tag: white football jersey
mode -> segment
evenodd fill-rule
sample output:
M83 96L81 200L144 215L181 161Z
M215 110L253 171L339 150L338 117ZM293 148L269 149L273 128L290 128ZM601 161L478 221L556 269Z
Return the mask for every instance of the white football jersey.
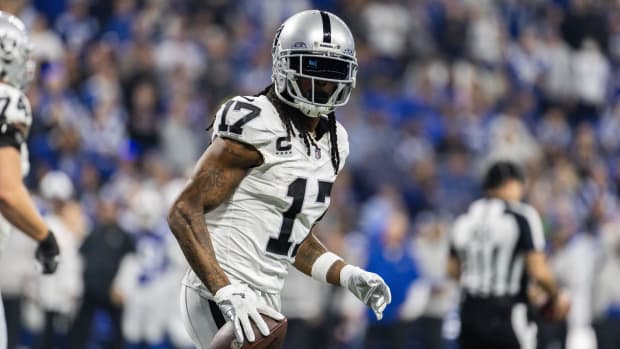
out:
M5 127L20 124L25 127L26 134L22 135L26 137L30 129L32 121L32 116L29 101L22 91L16 88L0 82L0 127ZM21 171L23 176L27 175L29 169L28 152L27 145L24 138L20 149L21 159ZM0 252L1 252L8 233L14 228L0 215Z
M275 108L266 96L253 97L235 97L223 105L217 113L214 125L213 138L220 137L232 139L251 145L260 152L264 160L263 164L249 171L229 200L204 216L211 236L217 260L231 280L243 282L259 290L269 293L279 293L282 288L289 263L294 262L298 247L308 235L313 225L323 216L329 205L332 185L336 178L331 160L329 131L322 135L316 142L316 147L312 145L310 155L307 154L307 148L301 137L288 138L286 129ZM348 137L342 125L337 122L337 135L341 169L349 152ZM201 290L208 296L209 292L191 269L184 279L185 285Z

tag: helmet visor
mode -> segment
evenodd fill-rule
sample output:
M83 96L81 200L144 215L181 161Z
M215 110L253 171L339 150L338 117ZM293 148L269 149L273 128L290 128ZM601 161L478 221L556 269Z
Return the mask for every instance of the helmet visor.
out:
M299 56L295 57L291 57L290 67L301 74L306 76L331 79L336 80L347 80L349 79L351 67L349 62L343 60L323 57L309 56Z
M290 50L281 53L281 57L284 61L286 80L286 89L290 97L297 102L309 104L316 107L333 108L346 104L355 85L355 78L357 70L356 60L354 56L322 52ZM336 87L332 92L327 92L323 87L329 83Z

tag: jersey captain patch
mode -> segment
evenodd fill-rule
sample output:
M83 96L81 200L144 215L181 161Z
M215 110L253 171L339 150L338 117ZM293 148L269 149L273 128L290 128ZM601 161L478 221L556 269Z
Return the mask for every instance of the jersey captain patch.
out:
M292 146L291 142L290 137L286 136L281 136L283 137L278 137L276 140L275 147L275 151L276 155L284 156L293 154L292 150Z

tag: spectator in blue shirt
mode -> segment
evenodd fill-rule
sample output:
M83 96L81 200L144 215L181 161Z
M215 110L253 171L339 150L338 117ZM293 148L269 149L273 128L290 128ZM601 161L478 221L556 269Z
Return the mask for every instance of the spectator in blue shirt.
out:
M404 304L409 287L419 276L418 269L409 248L409 218L403 211L396 209L388 216L380 233L373 235L370 239L367 270L383 275L385 281L390 284L392 293L392 302L384 313L383 320L377 321L372 313L368 313L369 325L365 340L365 348L370 349L388 348L393 349L405 348L407 344L407 333L404 322L400 319L399 314L400 306Z

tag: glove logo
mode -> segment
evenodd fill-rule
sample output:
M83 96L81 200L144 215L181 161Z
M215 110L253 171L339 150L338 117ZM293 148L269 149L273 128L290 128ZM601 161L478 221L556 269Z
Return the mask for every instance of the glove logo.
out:
M243 299L245 299L245 293L232 293L233 296L238 296L242 298Z

